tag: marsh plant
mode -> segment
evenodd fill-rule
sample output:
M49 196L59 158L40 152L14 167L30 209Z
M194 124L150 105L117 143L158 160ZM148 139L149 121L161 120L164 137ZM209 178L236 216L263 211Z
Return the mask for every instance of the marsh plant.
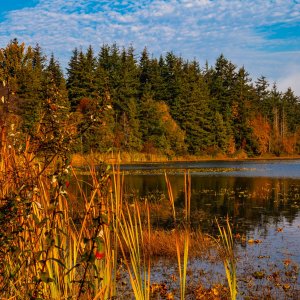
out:
M226 220L226 225L222 228L216 220L220 235L220 243L221 249L223 253L223 262L225 270L227 280L230 292L230 296L232 300L235 300L237 296L237 267L235 255L234 250L234 243L232 231L231 226L229 220L228 216Z
M150 260L145 266L146 258L143 252L143 230L138 205L132 210L128 207L122 208L122 177L118 169L96 168L93 160L87 163L91 180L88 194L83 190L81 183L66 156L55 153L51 158L47 153L47 160L36 153L29 139L26 141L24 150L17 152L7 139L3 130L1 142L0 179L0 203L1 207L0 222L0 292L2 299L111 299L118 294L117 286L118 267L122 256L130 277L133 293L137 299L149 299L150 287ZM70 176L77 185L78 194L74 196L69 190ZM150 227L148 227L148 239L150 235ZM125 253L125 248L131 251Z
M173 195L171 184L167 176L165 176L170 204L174 220L175 230L176 247L176 251L178 267L179 278L180 286L180 298L181 300L185 299L186 290L187 274L188 261L190 244L190 237L191 233L190 226L190 212L191 190L191 178L189 173L185 173L184 180L184 191L185 199L184 214L184 218L180 223L176 216L175 201ZM182 244L180 236L183 232L183 251L181 246Z
M43 169L43 165L34 158L28 141L24 153L17 155L12 147L8 147L6 141L2 138L0 179L1 185L1 213L0 220L1 224L0 235L1 250L0 257L0 290L1 296L8 300L11 296L15 299L68 299L72 297L76 299L87 299L102 295L109 297L114 292L111 277L114 260L110 259L114 255L111 245L111 230L109 226L111 214L105 189L107 185L107 178L100 177L91 169L93 176L93 191L88 199L84 196L84 209L80 220L76 225L71 217L72 199L68 194L69 176L73 170L66 160L58 157L54 159L50 170Z

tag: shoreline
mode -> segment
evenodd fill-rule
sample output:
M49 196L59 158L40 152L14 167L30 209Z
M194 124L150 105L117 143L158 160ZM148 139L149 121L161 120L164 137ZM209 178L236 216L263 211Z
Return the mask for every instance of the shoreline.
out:
M247 157L241 157L237 156L233 157L221 157L185 156L180 156L170 159L164 156L146 157L148 155L139 155L135 154L131 155L127 154L120 154L118 158L115 157L118 155L110 155L98 153L94 154L86 154L82 155L77 153L72 155L72 166L77 167L82 167L87 166L91 162L96 163L102 162L107 164L118 165L139 165L158 164L179 163L192 162L190 163L205 162L219 162L246 161L261 161L300 160L300 155L276 156L269 156Z

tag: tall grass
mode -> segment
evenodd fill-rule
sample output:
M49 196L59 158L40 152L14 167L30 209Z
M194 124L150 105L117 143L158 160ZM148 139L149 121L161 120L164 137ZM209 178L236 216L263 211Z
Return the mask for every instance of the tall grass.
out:
M89 165L92 182L90 196L82 192L83 209L79 212L80 217L75 222L72 216L72 207L78 199L72 198L67 188L68 184L68 177L73 170L66 162L59 158L54 158L46 168L33 154L29 140L26 142L25 149L22 153L16 153L13 147L7 144L6 137L2 135L1 144L0 177L0 204L1 208L0 223L0 295L5 299L65 299L107 299L116 295L115 277L117 261L115 252L117 239L111 227L111 222L116 222L116 211L120 200L115 197L118 193L113 190L109 177L102 174L98 174L93 164Z
M235 300L237 296L237 286L236 259L234 253L234 245L233 236L231 228L229 221L229 218L227 218L226 223L226 227L221 227L217 221L216 220L217 224L219 230L221 242L222 249L224 253L223 254L223 261L227 280L230 291L230 296L232 300Z
M171 184L168 178L165 173L165 178L167 186L168 194L173 216L175 227L176 249L177 259L179 276L180 286L180 299L183 300L185 299L186 290L187 272L189 252L190 240L190 232L191 234L190 225L190 211L191 189L191 179L189 173L185 173L184 179L185 201L185 211L183 223L183 254L181 248L181 244L180 233L181 229L176 216L175 201L173 196Z
M127 203L126 210L122 211L119 221L119 225L120 233L119 238L120 242L120 246L125 264L128 272L135 299L142 300L150 298L150 256L147 257L145 253L145 247L142 221L141 221L139 204L136 201L133 206L133 210L131 210ZM148 212L148 233L150 237L150 232L149 211ZM128 251L127 255L125 251L125 245Z
M141 210L141 205L137 200L131 205L123 203L123 177L118 166L104 171L96 167L97 163L92 157L84 164L88 165L90 177L90 189L88 193L83 190L81 182L75 171L64 157L55 156L43 163L40 157L36 157L28 138L22 152L17 152L7 141L5 135L2 131L1 144L0 174L0 295L4 299L112 299L118 295L117 275L121 257L126 267L133 294L136 299L151 299L151 270L150 266L151 242L156 237L151 233L150 210L148 203ZM177 216L171 183L166 175L166 180L174 228L172 234L175 244L180 286L180 299L185 299L187 286L187 270L191 244L190 212L191 190L191 179L188 173L184 177L185 187L185 205L183 218ZM68 189L70 175L77 186L78 196L74 196ZM220 230L224 242L230 249L232 234ZM229 273L232 274L231 259L227 264ZM235 290L233 277L230 282ZM146 221L141 217L146 214Z

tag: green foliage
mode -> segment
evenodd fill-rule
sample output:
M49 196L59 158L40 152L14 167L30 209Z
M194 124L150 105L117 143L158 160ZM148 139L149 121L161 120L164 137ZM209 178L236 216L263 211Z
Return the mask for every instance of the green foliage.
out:
M144 152L153 154L157 152L172 156L176 153L184 154L186 152L186 148L184 142L185 134L179 127L170 114L168 106L163 102L158 102L153 100L150 95L145 95L142 99L140 105L140 130L142 134L142 140L144 145L143 150Z
M8 113L14 128L16 124L22 123L22 133L26 132L33 136L38 124L44 129L52 122L49 132L54 134L59 122L68 123L72 132L79 137L80 142L73 146L73 151L89 152L94 151L104 152L111 149L129 152L140 151L162 153L172 156L186 153L195 154L216 154L220 152L231 155L240 152L246 153L250 156L259 155L262 148L276 154L298 152L297 140L300 130L300 112L299 97L295 96L291 88L280 94L275 84L271 90L268 81L262 75L254 84L244 68L238 68L221 54L217 59L214 66L205 65L202 70L197 61L187 61L171 52L157 58L151 57L145 47L138 59L132 46L120 49L117 45L103 45L96 56L91 45L85 51L75 48L69 62L66 81L57 60L51 55L48 63L39 46L32 48L13 40L0 53L0 78L10 91L9 96L5 94L1 111L3 115ZM266 133L261 135L253 125L262 116ZM58 124L53 126L55 118ZM8 123L8 118L1 117Z
M178 122L180 126L186 133L186 140L190 153L199 154L203 152L212 145L212 140L213 140L210 116L209 99L209 91L207 85L203 79L198 66L197 62L193 62L190 64L186 64L183 71L184 71L181 81L182 82L181 91L177 101L177 114L174 118Z

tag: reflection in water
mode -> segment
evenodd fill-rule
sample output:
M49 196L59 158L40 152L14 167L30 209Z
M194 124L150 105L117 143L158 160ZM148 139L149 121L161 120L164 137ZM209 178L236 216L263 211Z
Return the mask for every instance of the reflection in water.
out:
M245 230L259 226L267 225L271 217L275 223L285 217L288 222L292 223L299 212L300 179L287 179L260 177L207 176L200 176L192 174L192 189L191 208L192 212L203 211L203 219L193 219L195 225L199 224L203 230L208 230L215 217L221 217L230 216L237 226L243 226ZM163 175L127 175L125 178L125 194L135 196L145 196L160 192L167 195L165 180ZM177 207L183 207L184 203L184 182L183 175L169 175L169 179L171 183Z
M216 233L215 218L222 219L228 215L232 223L234 232L246 236L246 239L253 237L264 240L270 244L270 252L283 246L288 247L297 262L300 263L298 247L300 240L300 160L295 161L261 162L218 162L171 164L171 168L210 168L208 172L192 172L191 222L193 226L200 226L203 231L210 233ZM142 174L138 175L125 175L124 196L128 199L146 197L151 201L160 201L163 195L167 196L167 191L164 174ZM184 207L184 175L175 169L169 177L177 207ZM211 171L214 167L219 169L223 167L240 169L227 172ZM129 170L136 169L143 170L146 168L141 165L135 166L131 165L122 168ZM162 167L161 163L153 165L147 165L146 170L152 169L157 170ZM277 232L277 228L284 228L282 234ZM89 182L88 176L82 176L83 180ZM83 183L82 188L88 190L87 184ZM164 164L162 169L168 169L169 165ZM257 247L263 248L266 244Z
M245 177L224 175L212 176L192 174L191 186L192 190L191 201L191 221L193 226L200 226L201 230L210 234L217 234L215 218L222 220L228 215L232 223L234 234L245 236L245 240L241 245L241 256L248 257L249 269L265 267L272 262L282 264L283 259L289 259L300 265L300 255L299 251L300 239L300 179L292 178L266 177ZM162 193L167 196L165 180L163 175L126 175L125 180L125 194L129 197L130 195L146 197L155 200L160 198ZM184 175L169 175L177 207L184 207ZM261 240L261 244L254 246L247 243L248 239ZM258 257L271 257L268 261L257 260ZM157 197L150 197L153 193Z

